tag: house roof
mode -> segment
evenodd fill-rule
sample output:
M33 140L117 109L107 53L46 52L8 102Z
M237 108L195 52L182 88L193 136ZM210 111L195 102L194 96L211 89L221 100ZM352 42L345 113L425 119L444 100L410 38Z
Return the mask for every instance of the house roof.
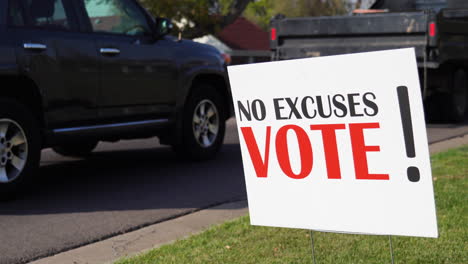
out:
M226 27L218 34L217 33L217 38L233 49L248 50L269 50L269 33L263 30L255 24L249 21L243 17L239 17L235 22L231 24Z

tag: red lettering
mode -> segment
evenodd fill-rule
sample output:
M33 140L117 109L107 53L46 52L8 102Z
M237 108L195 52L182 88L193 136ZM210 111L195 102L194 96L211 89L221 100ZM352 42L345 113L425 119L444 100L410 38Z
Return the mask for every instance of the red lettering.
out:
M241 127L241 131L243 135L245 141L255 170L258 178L265 178L268 176L268 172L269 154L270 144L271 126L267 126L266 137L264 161L262 159L259 148L254 136L253 131L251 127Z
M356 179L361 180L389 180L389 174L369 174L368 167L367 156L366 152L380 152L380 146L366 146L365 144L363 130L368 129L380 128L379 123L357 123L355 124L349 124L354 160L355 171L356 175Z
M291 178L296 179L302 179L307 177L310 173L312 169L313 163L313 155L311 143L307 134L301 127L294 125L288 125L282 127L278 132L276 138L276 149L278 161L281 168L286 175ZM295 174L292 170L290 160L287 138L287 134L289 130L294 131L296 135L298 140L300 153L301 163L301 170L299 174Z
M339 160L337 144L336 137L336 130L340 129L344 129L346 128L345 124L331 124L327 125L311 125L310 128L312 130L321 130L322 132L323 143L325 155L327 169L328 179L341 179L340 161Z

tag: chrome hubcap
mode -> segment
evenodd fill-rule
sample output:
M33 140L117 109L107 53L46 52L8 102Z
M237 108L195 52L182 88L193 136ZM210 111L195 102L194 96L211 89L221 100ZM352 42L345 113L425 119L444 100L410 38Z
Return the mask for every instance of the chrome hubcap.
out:
M8 119L0 119L0 183L6 183L14 181L20 174L24 168L26 163L28 152L28 146L24 131L15 121Z
M212 101L205 99L198 104L195 109L193 117L193 130L194 136L196 140L199 145L205 148L212 146L215 142L217 138L219 130L219 115L216 107Z

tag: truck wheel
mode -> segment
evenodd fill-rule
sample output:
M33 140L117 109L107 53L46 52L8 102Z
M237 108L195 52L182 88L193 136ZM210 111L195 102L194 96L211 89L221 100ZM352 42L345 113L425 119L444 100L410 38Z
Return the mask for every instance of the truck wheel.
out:
M28 108L15 100L11 99L0 99L0 199L7 199L11 198L20 191L27 187L27 184L37 170L39 164L41 147L39 127L35 118Z
M223 99L216 89L210 85L205 84L196 87L188 99L183 115L182 126L183 127L181 144L173 146L176 152L186 158L193 160L205 160L214 157L222 145L224 139L226 114L223 105Z
M61 145L53 147L52 149L57 153L64 156L79 157L84 157L89 155L96 147L98 143L98 141L85 141L83 142L75 142Z
M468 83L466 71L462 69L458 69L453 75L453 82L451 92L448 98L449 100L447 105L448 109L448 116L452 122L459 122L464 121L468 113Z
M427 122L430 123L444 122L441 109L445 108L444 107L444 103L442 101L441 93L435 93L431 95L424 101L424 107L425 117Z

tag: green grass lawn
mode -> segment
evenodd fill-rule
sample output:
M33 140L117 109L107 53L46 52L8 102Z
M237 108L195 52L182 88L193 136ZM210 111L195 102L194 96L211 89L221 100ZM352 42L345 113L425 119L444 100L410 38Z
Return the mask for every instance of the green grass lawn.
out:
M305 230L261 227L250 226L249 218L246 216L210 229L204 232L151 251L145 254L133 258L120 260L118 264L169 263L189 263L193 264L222 263L269 263L312 263L311 253L310 232ZM440 237L435 239L400 237L393 237L395 263L401 263L468 264L468 256L468 146L431 156L432 162ZM314 232L316 258L317 264L332 263L390 263L389 242L387 236L376 236L350 235Z

